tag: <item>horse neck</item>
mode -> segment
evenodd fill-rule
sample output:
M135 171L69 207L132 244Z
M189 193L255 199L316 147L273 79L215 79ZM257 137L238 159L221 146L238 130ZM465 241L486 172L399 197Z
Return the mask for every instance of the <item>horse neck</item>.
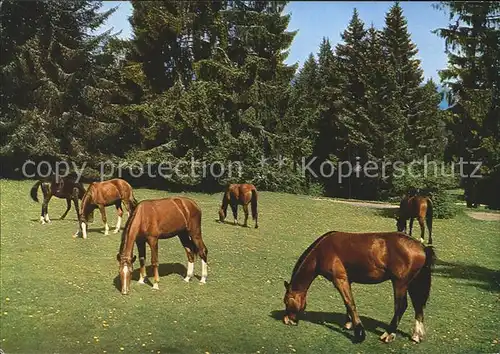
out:
M122 257L127 257L131 258L132 256L135 241L135 237L131 236L130 229L129 225L125 225L127 226L123 232L119 252Z
M308 293L307 292L310 286L314 280L318 275L315 265L316 261L315 252L313 251L308 255L299 267L299 268L292 276L290 287L292 291Z

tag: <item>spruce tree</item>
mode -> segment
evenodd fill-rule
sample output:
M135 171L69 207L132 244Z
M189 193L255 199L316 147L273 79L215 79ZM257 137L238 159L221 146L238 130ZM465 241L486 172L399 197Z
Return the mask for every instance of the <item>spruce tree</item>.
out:
M481 172L484 176L481 180L466 177L463 182L468 207L473 206L482 201L498 208L498 198L491 198L491 190L497 189L500 172L500 145L499 141L500 123L500 77L499 70L500 50L498 44L500 40L500 6L498 2L488 1L478 3L446 1L439 5L449 11L451 24L446 28L441 28L434 31L445 40L448 57L448 68L440 72L441 79L450 90L449 99L451 106L448 110L454 114L448 127L453 134L447 147L447 158L462 158L467 161L481 161L483 165ZM471 165L465 165L465 172L468 176L475 167Z
M2 76L2 114L0 118L1 152L2 157L22 156L26 158L71 159L81 162L108 152L109 139L116 131L119 122L102 114L114 85L107 73L106 68L99 60L102 47L110 37L109 31L97 36L88 34L102 25L114 9L102 13L98 12L101 2L83 1L69 2L50 1L33 3L22 3L10 1L2 1L2 40L5 40L0 71ZM16 30L18 23L23 23L20 31Z
M424 112L420 109L421 103L418 97L422 96L418 92L423 81L423 72L420 61L415 58L418 50L412 40L407 26L407 22L399 2L395 2L386 15L382 38L385 56L387 65L391 67L394 72L395 83L392 85L395 90L394 95L400 108L400 116L394 117L404 129L404 135L402 138L408 142L412 134L412 127L420 121ZM418 155L418 152L415 146L409 145L399 151L401 160L406 161L423 157Z

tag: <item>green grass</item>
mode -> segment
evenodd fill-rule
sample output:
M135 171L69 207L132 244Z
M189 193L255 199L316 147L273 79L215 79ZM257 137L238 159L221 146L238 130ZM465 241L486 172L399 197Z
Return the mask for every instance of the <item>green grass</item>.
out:
M328 230L362 231L393 231L394 219L381 216L378 210L319 200L313 197L261 192L259 229L237 227L214 222L221 195L189 194L203 209L203 237L208 248L209 275L207 284L202 286L195 280L188 284L181 280L185 273L186 255L177 238L160 241L160 291L133 282L130 296L122 296L114 284L118 269L116 258L120 240L120 234L104 235L100 217L97 212L87 240L71 238L77 227L73 209L64 221L56 220L65 210L65 200L53 199L48 208L53 222L42 226L38 221L41 206L31 201L28 192L34 181L1 181L1 348L7 353L136 353L140 352L185 353L272 353L283 352L314 353L402 353L493 353L499 351L499 268L500 223L475 220L464 215L448 220L436 220L434 224L434 240L439 261L435 271L430 300L425 311L426 340L417 346L409 341L414 313L410 304L399 328L401 332L394 343L384 344L377 339L393 316L392 288L389 282L376 285L353 285L353 293L367 332L366 342L351 344L352 332L342 332L340 328L344 317L344 306L339 294L327 280L317 277L308 294L308 311L297 327L288 327L281 323L284 289L283 280L289 280L296 259L314 239ZM134 192L139 200L167 196L167 192L139 189ZM107 212L111 230L116 219L115 209L110 207ZM200 263L196 260L195 275L201 274ZM136 268L134 278L139 279Z

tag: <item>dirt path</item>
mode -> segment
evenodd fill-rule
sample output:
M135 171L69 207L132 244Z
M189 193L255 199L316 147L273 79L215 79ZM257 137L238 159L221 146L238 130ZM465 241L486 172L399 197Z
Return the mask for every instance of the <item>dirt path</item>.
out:
M398 208L399 206L397 205L385 203L381 203L361 202L349 201L332 199L330 198L314 198L315 200L328 201L332 202L339 203L349 204L355 206L368 207L381 209L394 208Z
M398 205L383 203L360 202L352 201L338 200L330 198L319 198L313 198L316 200L326 201L338 203L342 203L351 205L355 206L366 207L381 209L398 208ZM486 221L500 221L500 213L477 212L473 211L466 211L466 214L475 219Z
M500 221L500 214L498 213L478 212L466 211L466 214L475 219L487 221Z

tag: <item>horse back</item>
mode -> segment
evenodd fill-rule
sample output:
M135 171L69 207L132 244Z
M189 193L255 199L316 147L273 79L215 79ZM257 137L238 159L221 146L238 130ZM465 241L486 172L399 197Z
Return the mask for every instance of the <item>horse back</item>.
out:
M330 235L319 246L319 264L324 273L333 277L337 276L346 277L351 281L359 283L378 283L393 278L402 278L424 265L425 259L425 253L421 244L417 241L402 233L397 232L379 233L357 233L335 232Z
M161 238L167 238L177 235L182 232L187 232L199 228L201 223L201 210L197 204L192 199L183 197L171 197L161 199L141 201L136 208L134 215L134 222L138 223L141 234L155 236Z

